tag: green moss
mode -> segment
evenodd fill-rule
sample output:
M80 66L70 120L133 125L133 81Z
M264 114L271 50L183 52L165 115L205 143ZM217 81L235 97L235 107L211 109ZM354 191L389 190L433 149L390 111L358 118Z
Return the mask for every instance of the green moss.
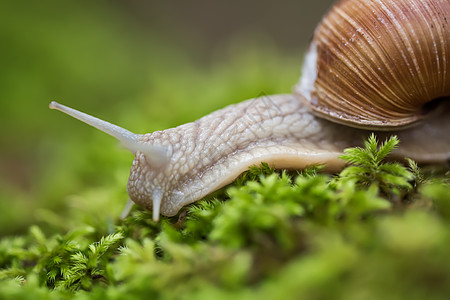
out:
M103 230L80 223L77 230L61 235L47 236L36 226L31 227L29 233L21 237L3 239L0 243L0 293L10 298L32 293L38 298L120 298L135 299L153 297L165 299L219 298L272 299L276 298L291 299L307 298L318 299L379 299L422 298L439 299L450 292L450 264L447 259L450 248L449 211L450 189L446 175L431 177L410 160L410 170L401 165L382 161L398 142L395 136L380 145L372 135L363 148L348 149L343 157L351 165L337 175L317 174L315 167L296 175L276 172L264 163L260 169L252 168L233 185L214 199L209 198L191 205L176 217L162 219L160 223L152 222L151 213L135 208L127 219L116 223L112 233L102 236ZM403 198L393 200L391 195L398 195L401 189Z

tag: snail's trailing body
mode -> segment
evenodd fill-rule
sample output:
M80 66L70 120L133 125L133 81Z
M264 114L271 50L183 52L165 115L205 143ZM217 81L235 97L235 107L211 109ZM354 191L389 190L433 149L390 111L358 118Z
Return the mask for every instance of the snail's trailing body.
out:
M403 143L394 155L400 158L407 156L422 162L438 162L450 159L450 105L442 102L432 118L426 118L429 105L433 100L450 96L450 0L342 0L335 5L316 30L314 38L306 58L303 73L294 95L277 95L251 99L214 112L196 121L172 129L139 135L53 102L49 106L61 110L114 136L123 142L135 155L128 184L128 192L133 202L153 210L154 220L158 219L160 213L167 216L175 215L181 207L197 200L232 181L251 165L258 165L262 160L277 168L299 169L312 164L326 164L328 169L340 169L344 163L337 158L345 148L357 145L372 131L366 129L391 130L387 132L377 132L378 136L397 134ZM394 129L408 127L415 122L415 126L401 131Z

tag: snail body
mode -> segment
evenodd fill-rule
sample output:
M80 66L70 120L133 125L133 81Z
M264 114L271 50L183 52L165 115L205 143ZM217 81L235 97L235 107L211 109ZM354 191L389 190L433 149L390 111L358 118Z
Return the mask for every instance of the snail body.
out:
M156 221L160 215L173 216L183 207L228 184L250 166L265 162L277 168L299 169L314 164L325 164L329 170L336 170L343 167L344 162L338 159L345 148L357 145L375 129L380 137L397 134L403 144L393 155L400 158L407 156L420 162L440 162L450 159L450 104L442 103L432 118L426 118L426 111L433 100L450 96L450 38L448 33L450 18L450 0L342 0L333 7L318 27L305 60L302 77L293 94L266 96L245 101L214 112L196 121L173 128L146 134L137 134L52 101L50 107L64 112L116 137L135 154L127 187L131 201L153 211L153 217ZM386 33L394 42L387 44L390 40L374 41L382 33ZM339 34L339 30L354 30L349 35ZM358 13L364 9L368 10L366 19ZM400 29L401 22L405 22L406 29ZM351 54L342 54L346 48ZM414 126L400 131L396 128L404 128ZM414 59L407 55L418 55Z

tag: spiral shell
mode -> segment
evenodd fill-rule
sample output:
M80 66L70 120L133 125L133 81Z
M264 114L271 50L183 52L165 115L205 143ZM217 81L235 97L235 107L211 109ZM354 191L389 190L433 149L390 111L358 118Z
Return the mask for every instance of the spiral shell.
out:
M333 7L315 30L314 36L304 63L303 74L295 89L297 94L318 114L333 121L363 128L382 129L405 127L424 118L432 101L450 96L450 0L341 0Z

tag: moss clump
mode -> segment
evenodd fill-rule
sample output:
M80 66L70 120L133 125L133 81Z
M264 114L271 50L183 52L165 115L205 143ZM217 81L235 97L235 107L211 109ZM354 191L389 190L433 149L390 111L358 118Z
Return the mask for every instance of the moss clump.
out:
M204 298L281 299L359 299L442 298L450 293L450 264L448 258L450 251L450 189L448 173L430 175L410 160L409 167L383 160L399 143L395 136L380 145L373 134L365 143L365 148L349 148L342 157L351 165L335 176L317 173L317 168L312 168L297 174L278 173L265 164L258 168L253 167L230 187L223 192L188 207L175 218L162 218L161 223L154 223L149 212L135 208L127 219L115 223L109 234L104 235L104 229L81 224L78 229L63 235L46 236L36 225L25 236L2 239L0 243L0 294L7 298L22 298L32 294L35 299L125 298L200 299Z

